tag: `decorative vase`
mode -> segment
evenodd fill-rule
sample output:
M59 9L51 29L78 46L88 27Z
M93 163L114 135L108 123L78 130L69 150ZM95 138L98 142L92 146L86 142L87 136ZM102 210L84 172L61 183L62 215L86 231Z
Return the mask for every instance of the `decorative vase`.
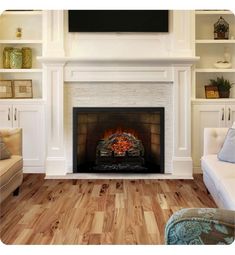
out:
M16 37L17 39L21 39L22 35L22 28L17 28L16 31Z
M230 96L230 91L229 90L227 91L219 91L219 94L220 98L229 98Z
M10 52L14 49L11 47L5 47L3 51L3 68L9 69L10 67Z
M32 49L28 47L23 47L22 50L22 68L28 69L32 68Z
M13 69L21 69L22 67L22 53L21 49L14 48L10 53L10 68Z

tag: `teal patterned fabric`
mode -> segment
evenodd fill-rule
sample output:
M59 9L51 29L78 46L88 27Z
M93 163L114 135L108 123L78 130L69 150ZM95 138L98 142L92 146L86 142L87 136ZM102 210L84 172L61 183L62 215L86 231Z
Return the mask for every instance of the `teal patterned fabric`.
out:
M172 245L181 244L183 245L188 244L192 244L196 245L201 244L230 244L234 241L235 233L235 211L231 211L227 210L211 208L195 208L191 209L183 209L173 214L167 223L165 230L165 240L166 244L174 244Z

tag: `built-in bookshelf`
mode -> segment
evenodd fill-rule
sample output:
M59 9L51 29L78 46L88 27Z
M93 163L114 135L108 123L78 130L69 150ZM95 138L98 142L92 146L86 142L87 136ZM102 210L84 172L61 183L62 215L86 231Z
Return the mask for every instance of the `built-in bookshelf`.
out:
M41 63L37 60L37 56L42 56L42 11L36 10L32 10L28 11L6 11L1 14L0 19L0 79L3 80L28 79L32 80L33 92L33 98L36 100L43 98L42 81L42 68ZM32 50L32 68L28 69L3 69L3 51L5 47L11 47L15 48L30 47ZM19 40L16 36L16 32L17 28L22 28L22 36Z
M193 96L192 96L194 100L201 99L205 99L205 90L204 86L209 84L210 79L216 79L219 75L219 77L224 76L224 78L228 79L232 82L235 82L235 18L234 14L230 11L224 10L199 10L195 12L195 54L201 58L195 66L194 81L194 87ZM229 40L214 40L214 23L222 16L229 24ZM231 68L216 68L213 64L220 60L223 60L225 51L231 55L231 59L232 64ZM230 94L230 98L235 99L235 88L233 87Z

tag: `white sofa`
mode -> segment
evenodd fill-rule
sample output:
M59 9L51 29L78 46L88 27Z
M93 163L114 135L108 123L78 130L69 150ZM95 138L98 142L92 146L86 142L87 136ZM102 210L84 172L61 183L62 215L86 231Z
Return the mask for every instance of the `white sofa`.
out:
M219 208L222 208L231 210L235 210L235 164L220 161L217 157L217 154L220 150L222 146L228 130L228 128L205 128L204 133L204 154L201 160L201 165L203 173L203 179L206 186Z

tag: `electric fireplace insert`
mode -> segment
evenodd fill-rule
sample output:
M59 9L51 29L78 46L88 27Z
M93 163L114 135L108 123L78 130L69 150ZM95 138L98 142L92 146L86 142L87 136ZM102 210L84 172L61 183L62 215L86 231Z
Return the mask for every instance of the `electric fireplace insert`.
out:
M81 108L75 107L73 110L73 172L78 173L164 173L164 108L145 108L141 107L129 108Z

